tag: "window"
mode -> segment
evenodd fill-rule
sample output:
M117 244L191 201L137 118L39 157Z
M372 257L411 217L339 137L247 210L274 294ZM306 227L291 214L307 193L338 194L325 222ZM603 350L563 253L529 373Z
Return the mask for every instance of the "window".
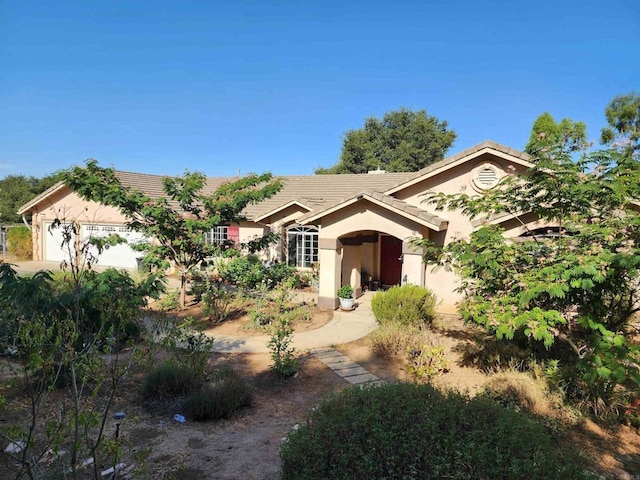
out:
M314 227L310 227L296 226L289 229L287 233L287 264L302 268L311 268L313 264L318 262L318 229Z
M211 229L210 231L205 233L205 242L220 245L224 244L228 239L228 226L220 226Z
M498 184L500 177L498 170L494 165L488 164L484 164L475 171L473 177L473 184L476 189L482 190L486 190L490 189L494 187Z

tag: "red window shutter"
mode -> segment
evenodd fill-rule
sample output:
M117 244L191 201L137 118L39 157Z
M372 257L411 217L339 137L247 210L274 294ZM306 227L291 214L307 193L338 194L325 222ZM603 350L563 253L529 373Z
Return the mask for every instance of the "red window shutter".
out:
M232 241L237 246L239 243L239 227L237 226L229 226L227 230L227 240Z

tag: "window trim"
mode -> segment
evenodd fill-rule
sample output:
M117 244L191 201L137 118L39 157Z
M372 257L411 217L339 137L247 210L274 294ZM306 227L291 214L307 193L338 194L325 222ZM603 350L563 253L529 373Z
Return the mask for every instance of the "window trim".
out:
M216 245L223 245L228 239L228 234L229 226L219 226L211 229L204 234L205 242Z
M300 269L308 269L319 262L319 229L314 226L306 226L294 225L286 229L286 259L287 265L292 265ZM295 251L292 250L292 239L295 239Z

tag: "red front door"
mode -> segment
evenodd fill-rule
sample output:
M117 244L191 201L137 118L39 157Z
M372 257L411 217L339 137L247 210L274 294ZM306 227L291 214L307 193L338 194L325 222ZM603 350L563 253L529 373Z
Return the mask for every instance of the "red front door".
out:
M380 268L380 281L383 286L391 286L401 284L402 266L401 258L402 254L402 241L393 236L383 235L381 239Z

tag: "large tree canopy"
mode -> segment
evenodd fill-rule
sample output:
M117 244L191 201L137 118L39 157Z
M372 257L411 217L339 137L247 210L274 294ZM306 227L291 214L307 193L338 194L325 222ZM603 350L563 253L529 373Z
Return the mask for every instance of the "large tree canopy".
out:
M16 213L18 208L60 180L60 174L54 174L40 178L32 177L27 177L23 175L9 175L0 181L0 224L9 224L21 222L20 216Z
M205 233L218 226L226 226L242 221L242 210L250 204L259 202L277 193L281 187L280 180L272 178L271 174L250 175L222 185L212 195L206 195L202 192L206 182L205 176L198 172L186 172L183 177L173 178L167 177L163 179L164 196L152 199L139 190L132 190L122 185L112 169L99 167L95 160L90 160L85 167L75 167L66 172L64 180L81 198L117 207L130 219L128 224L131 228L143 232L156 241L144 246L147 252L145 261L160 266L166 266L166 262L170 262L176 267L181 279L181 306L185 303L186 285L189 273L198 266L206 263L208 259L220 253L221 246L205 242Z
M452 145L456 137L455 131L447 129L448 123L428 115L425 110L414 111L406 108L389 112L381 120L373 117L367 118L363 128L346 132L339 162L331 168L318 168L316 174L345 173L366 173L371 170L381 169L391 172L409 172L419 170L444 158L445 153Z
M640 150L640 96L634 92L629 94L615 97L606 108L605 112L609 127L602 129L602 143L610 145L617 139L620 145L625 145L630 148L637 154Z
M429 200L439 209L459 209L471 217L494 219L506 214L517 218L524 213L532 213L548 226L541 231L533 230L515 240L505 238L500 227L489 221L466 238L450 243L441 250L432 248L427 259L456 270L462 278L461 291L466 295L459 310L465 320L482 326L500 338L527 338L553 349L569 372L578 372L574 385L595 400L607 400L619 385L629 381L640 385L639 348L632 341L631 323L640 310L640 164L623 141L615 148L584 153L575 160L569 143L562 143L538 152L534 166L523 176L508 176L500 186L481 195L430 195ZM628 131L622 128L618 134L625 135Z
M544 112L535 121L533 125L529 141L525 147L526 152L535 157L551 149L567 150L571 152L575 152L586 148L587 144L586 123L579 121L576 122L569 118L564 118L558 124L550 113Z

